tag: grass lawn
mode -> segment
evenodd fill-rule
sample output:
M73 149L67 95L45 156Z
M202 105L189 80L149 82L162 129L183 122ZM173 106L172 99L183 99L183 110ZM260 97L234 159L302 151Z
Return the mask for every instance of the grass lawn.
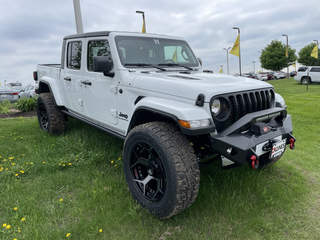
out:
M294 128L294 135L297 139L295 151L288 149L280 161L271 167L260 170L254 170L246 166L225 171L221 169L219 161L206 168L201 168L201 184L198 198L190 208L168 220L159 220L142 208L133 200L125 181L121 159L123 142L79 121L72 119L67 124L67 131L60 135L51 135L41 132L36 118L0 119L0 239L78 239L157 239L161 240L188 239L319 239L320 233L320 163L319 159L320 141L319 121L320 117L320 84L310 85L308 89L292 79L270 81L276 91L284 97L288 106L288 111L292 116Z

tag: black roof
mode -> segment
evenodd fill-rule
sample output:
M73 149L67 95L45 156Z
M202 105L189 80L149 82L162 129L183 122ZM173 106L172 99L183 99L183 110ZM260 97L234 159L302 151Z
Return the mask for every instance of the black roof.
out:
M101 31L97 32L93 32L78 34L71 35L64 37L64 40L78 38L92 37L103 36L109 36L110 32L111 31Z

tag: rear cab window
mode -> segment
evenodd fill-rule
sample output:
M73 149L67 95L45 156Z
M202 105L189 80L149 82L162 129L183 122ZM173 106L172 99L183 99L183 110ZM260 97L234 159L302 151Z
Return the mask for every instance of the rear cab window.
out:
M82 46L82 42L80 41L72 41L74 42L69 42L67 48L67 68L71 69L80 70L81 66L81 58Z

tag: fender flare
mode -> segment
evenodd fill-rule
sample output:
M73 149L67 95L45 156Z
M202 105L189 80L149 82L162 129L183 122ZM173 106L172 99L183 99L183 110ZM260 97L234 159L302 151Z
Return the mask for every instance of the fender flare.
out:
M209 133L215 131L215 126L210 115L206 112L204 108L188 103L175 101L170 99L166 99L154 97L143 97L135 106L133 110L133 114L131 118L128 131L130 131L132 126L134 125L133 122L135 118L135 114L143 110L151 112L156 114L161 115L175 121L180 128L183 133L187 135L197 135ZM210 119L211 126L192 130L191 129L187 129L183 127L178 124L178 120L192 121L193 120L200 120L202 119Z
M54 78L47 76L43 76L39 81L39 93L45 92L41 89L41 84L45 84L48 86L49 90L53 96L56 103L56 105L61 106L65 105L64 104L60 91L59 86L58 88L57 80Z

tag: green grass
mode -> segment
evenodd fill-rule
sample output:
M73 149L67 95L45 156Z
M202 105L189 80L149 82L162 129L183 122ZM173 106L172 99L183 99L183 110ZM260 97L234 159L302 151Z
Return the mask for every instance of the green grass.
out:
M37 118L0 119L0 239L150 239L168 240L177 239L318 239L320 234L320 216L319 159L318 155L319 149L320 89L320 84L310 85L307 92L306 87L291 79L269 81L285 99L294 124L294 135L297 139L295 151L287 150L283 158L273 166L262 170L253 170L246 166L224 171L218 162L206 168L201 168L201 184L198 198L190 208L168 220L160 220L154 217L136 203L127 188L123 172L121 159L123 142L72 118L67 124L67 131L60 135L49 135L39 129Z

